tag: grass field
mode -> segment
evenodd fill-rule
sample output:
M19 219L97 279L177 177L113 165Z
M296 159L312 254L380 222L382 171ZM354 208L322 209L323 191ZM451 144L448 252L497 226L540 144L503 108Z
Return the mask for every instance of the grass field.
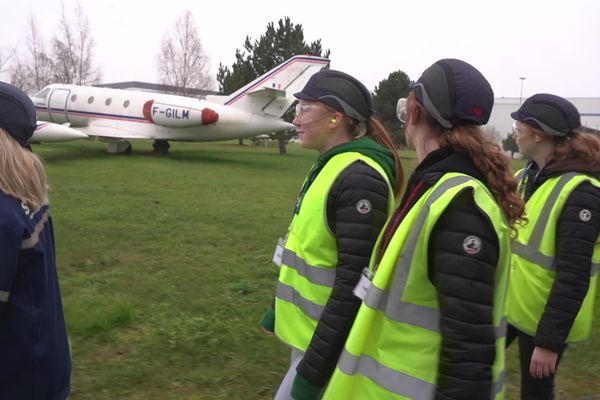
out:
M276 148L217 144L172 144L170 156L154 156L150 142L135 142L132 156L113 156L105 153L105 145L97 142L74 142L66 144L36 146L35 150L46 159L51 182L51 201L56 230L58 257L64 301L73 351L73 400L96 399L271 399L287 367L288 351L275 338L264 336L258 327L258 320L273 297L278 270L270 261L276 240L285 231L300 184L315 157L314 153L290 145L288 156L278 156ZM600 393L600 340L596 329L591 341L571 348L560 367L558 399L573 399ZM509 399L517 398L518 382L516 354L512 348L509 353ZM407 166L413 166L412 153L405 153Z

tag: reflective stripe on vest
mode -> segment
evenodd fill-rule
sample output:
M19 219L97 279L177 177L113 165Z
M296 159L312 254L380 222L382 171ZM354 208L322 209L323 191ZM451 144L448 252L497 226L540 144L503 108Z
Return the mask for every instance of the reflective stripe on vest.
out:
M311 301L306 299L296 290L291 286L285 284L281 282L278 282L276 296L279 298L290 302L297 306L304 311L305 314L318 321L324 309L324 306L315 303Z
M371 309L382 311L387 318L395 321L426 329L440 334L440 311L437 309L400 300L404 292L416 252L418 240L423 233L423 229L428 219L430 207L438 200L451 188L468 182L474 179L467 176L457 176L448 179L438 186L427 200L409 233L395 266L394 273L389 291L371 284L363 303ZM337 367L347 375L361 375L367 377L380 386L398 395L417 400L429 400L434 397L436 384L426 381L389 367L381 363L369 355L363 354L358 356L349 352L345 345ZM504 390L504 372L502 371L493 383L492 399ZM499 325L495 327L496 343L506 336L507 323L506 318L502 317Z
M440 333L440 320L441 316L440 311L434 308L412 303L396 300L389 303L390 293L371 284L367 295L363 301L367 305L373 309L382 311L389 318L398 322L405 323ZM495 327L496 333L496 338L506 337L507 319L503 318L500 325Z
M358 357L350 353L344 347L338 363L338 368L345 373L349 375L362 375L371 379L381 386L390 391L399 395L407 397L413 400L429 400L433 399L435 395L436 385L422 380L392 369L381 364L371 357L366 355L362 355ZM495 398L503 389L505 381L505 372L503 371L498 378L492 385L492 389L491 398Z
M571 180L582 175L578 173L568 173L561 176L558 183L547 198L546 204L551 205L544 208L536 222L528 244L524 244L516 240L513 241L512 248L514 253L529 261L538 265L548 270L554 271L556 268L556 257L545 255L539 251L542 241L543 235L546 229L553 207L564 188ZM594 275L600 267L600 263L592 263L591 271L591 275Z
M308 263L291 250L287 249L283 249L282 259L282 263L292 268L296 269L298 273L306 278L313 283L329 287L333 287L336 273L335 274L335 269L313 266Z

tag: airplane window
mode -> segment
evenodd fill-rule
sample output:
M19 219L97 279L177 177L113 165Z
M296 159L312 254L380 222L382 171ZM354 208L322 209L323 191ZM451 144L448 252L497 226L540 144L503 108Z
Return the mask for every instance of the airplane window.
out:
M130 102L131 101L127 100L123 103L123 107L126 108L129 106Z
M75 95L74 93L71 97L71 101L74 102L76 101L77 97L76 93Z
M92 97L91 95L88 99L88 103L90 104L93 103L94 99L93 95Z
M105 105L108 106L111 104L112 100L111 98L107 98L105 102Z
M35 95L34 97L41 98L46 98L49 92L49 89L45 89Z

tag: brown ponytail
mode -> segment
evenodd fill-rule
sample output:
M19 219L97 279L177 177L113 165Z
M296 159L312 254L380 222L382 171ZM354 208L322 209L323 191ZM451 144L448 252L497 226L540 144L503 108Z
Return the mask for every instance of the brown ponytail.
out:
M479 126L470 125L457 127L440 136L440 146L451 148L456 151L467 153L473 161L478 169L485 177L493 193L505 215L512 228L521 219L524 212L524 202L517 194L517 183L512 170L508 156L500 149L499 145L490 139Z
M588 133L579 133L575 132L567 138L552 138L555 142L555 147L553 152L549 158L556 162L556 161L577 160L590 163L600 163L600 139L595 135ZM550 135L543 135L547 137Z
M406 178L404 168L397 150L389 132L381 122L372 116L367 122L367 135L373 137L378 142L389 149L392 153L394 157L395 163L396 181L394 187L394 192L396 197L399 197L404 189L405 181Z
M372 116L368 121L367 119L366 130L366 135L374 138L377 142L386 147L392 152L395 162L395 168L396 180L393 188L396 199L400 197L404 189L406 181L406 175L398 152L389 132L381 122ZM352 118L344 118L342 122L345 126L346 130L351 133L353 137L357 137L364 133L364 127L356 120Z

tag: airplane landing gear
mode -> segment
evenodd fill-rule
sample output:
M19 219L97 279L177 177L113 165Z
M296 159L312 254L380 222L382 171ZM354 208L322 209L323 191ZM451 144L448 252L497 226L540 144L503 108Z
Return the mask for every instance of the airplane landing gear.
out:
M164 155L169 154L168 153L170 146L169 142L166 140L155 140L153 144L153 148L155 152L161 155Z
M128 155L132 153L132 147L129 141L119 141L117 142L109 142L107 152L110 154L123 154Z

